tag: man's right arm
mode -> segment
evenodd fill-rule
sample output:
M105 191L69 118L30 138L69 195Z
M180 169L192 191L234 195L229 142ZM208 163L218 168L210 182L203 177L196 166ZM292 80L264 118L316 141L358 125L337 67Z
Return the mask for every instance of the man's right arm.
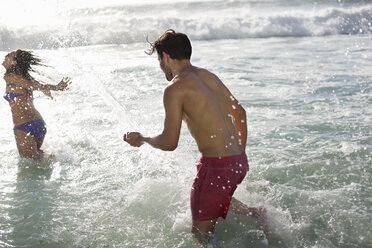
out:
M182 122L182 98L180 95L180 91L174 87L170 86L165 89L163 101L164 101L165 116L164 127L163 132L159 135L152 137L143 137L141 133L135 132L127 133L124 137L124 141L128 142L131 146L139 147L145 142L149 144L155 148L160 149L166 151L172 151L177 148L179 139Z
M144 137L143 140L145 142L156 148L167 151L172 151L176 149L178 144L182 122L182 98L180 95L180 91L174 85L170 85L165 89L164 94L163 101L165 112L165 116L163 132L159 135L154 137Z

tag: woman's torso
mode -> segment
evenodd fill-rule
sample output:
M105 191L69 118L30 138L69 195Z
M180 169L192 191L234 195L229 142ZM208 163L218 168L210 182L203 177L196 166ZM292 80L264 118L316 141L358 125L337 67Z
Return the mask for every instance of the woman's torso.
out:
M33 96L32 91L19 87L12 85L7 82L6 89L6 93L17 93L18 96L8 100L11 110L13 121L15 127L27 122L38 119L42 118L40 114L36 109L33 103Z

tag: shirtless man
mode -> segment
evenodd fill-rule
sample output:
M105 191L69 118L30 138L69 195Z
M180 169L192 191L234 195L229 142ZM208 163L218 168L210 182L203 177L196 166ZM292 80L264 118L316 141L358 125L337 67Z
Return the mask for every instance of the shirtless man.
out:
M250 208L231 196L242 181L249 169L245 150L247 135L246 114L244 109L218 77L207 70L193 66L190 62L191 52L191 43L186 35L172 30L168 30L152 44L149 54L157 53L159 62L167 80L172 82L165 89L163 99L165 111L165 119L163 132L159 135L152 137L144 137L140 132L129 132L124 135L124 141L135 147L141 147L145 142L156 148L167 151L172 151L176 149L178 144L182 120L186 122L191 134L195 139L202 157L197 165L197 175L192 186L190 199L192 215L192 232L202 244L209 244L218 217L226 218L230 206L232 211L254 217L263 229L267 229L264 208Z

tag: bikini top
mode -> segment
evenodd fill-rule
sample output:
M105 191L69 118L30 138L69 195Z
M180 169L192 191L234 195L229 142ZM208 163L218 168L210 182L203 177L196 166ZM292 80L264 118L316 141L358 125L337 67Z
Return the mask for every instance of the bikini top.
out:
M9 92L5 92L5 95L3 96L5 100L7 100L9 102L20 96L22 96L26 94L17 93ZM30 97L32 101L33 99L33 95L31 92Z

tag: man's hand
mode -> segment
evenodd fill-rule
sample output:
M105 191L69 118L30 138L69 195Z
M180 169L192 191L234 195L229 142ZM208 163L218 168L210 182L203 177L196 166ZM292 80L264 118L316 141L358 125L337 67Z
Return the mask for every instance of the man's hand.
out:
M143 145L144 143L143 136L138 132L126 132L128 133L124 134L123 139L125 141L132 146L137 147L139 147Z

